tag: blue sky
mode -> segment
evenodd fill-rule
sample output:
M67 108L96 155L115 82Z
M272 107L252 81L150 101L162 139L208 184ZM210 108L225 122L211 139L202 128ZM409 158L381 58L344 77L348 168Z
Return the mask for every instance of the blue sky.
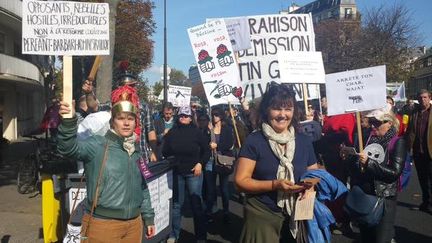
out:
M256 15L277 14L280 10L285 9L293 2L301 6L313 1L311 0L205 0L167 0L167 60L168 66L182 70L187 77L189 68L194 62L194 58L192 49L188 38L187 29L205 22L206 18L225 17ZM396 2L401 2L406 5L411 12L415 24L419 26L419 33L423 35L423 40L421 44L428 46L432 46L432 20L431 16L432 4L432 0L412 0L408 1L396 0L356 0L357 7L364 12L373 7L381 6L382 4L391 5ZM156 22L156 31L152 38L155 42L153 66L144 72L144 77L148 78L151 84L160 80L162 76L160 69L163 64L163 10L164 0L154 0L156 7L154 10L154 18Z

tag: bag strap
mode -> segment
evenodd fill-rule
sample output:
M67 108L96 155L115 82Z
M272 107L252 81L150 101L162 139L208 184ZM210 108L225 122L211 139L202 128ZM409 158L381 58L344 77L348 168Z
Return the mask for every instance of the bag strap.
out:
M73 202L72 211L69 217L68 223L66 224L70 224L71 222L72 217L76 214L77 208L76 209L76 204L80 190L83 186L84 179L85 175L85 173L83 173L80 179L80 181L76 195L73 199Z
M104 155L102 163L99 171L95 194L92 205L90 213L90 219L93 215L95 207L96 209L99 193L99 187L101 182L103 170L105 166L107 158L108 145L108 141L105 145Z

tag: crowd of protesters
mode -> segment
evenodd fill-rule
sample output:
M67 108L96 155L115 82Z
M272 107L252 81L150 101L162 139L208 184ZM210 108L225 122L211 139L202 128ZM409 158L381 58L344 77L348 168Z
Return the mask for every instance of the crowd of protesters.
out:
M58 134L59 150L62 154L76 158L84 162L88 191L83 222L86 236L94 242L102 242L109 237L119 237L120 242L137 242L138 236L130 232L139 227L143 219L147 229L144 235L151 238L154 234L153 214L145 181L139 176L140 168L134 164L132 171L127 170L131 157L133 161L144 154L148 164L172 156L175 161L173 187L172 229L167 242L178 242L180 235L183 205L185 201L191 202L196 242L206 242L208 226L218 219L217 196L219 191L222 200L221 215L225 226L231 224L229 202L234 189L229 183L232 178L238 192L244 199L244 225L239 242L296 242L300 238L329 240L328 232L349 234L354 223L360 230L362 242L395 242L394 226L396 214L397 197L406 185L409 178L411 161L416 165L423 200L419 210L431 213L432 179L432 132L431 93L426 90L420 90L417 97L419 104L408 102L402 107L397 108L392 98L387 96L388 105L384 108L361 113L361 136L357 132L355 114L327 116L327 99L323 97L319 105L310 103L305 111L296 100L294 90L288 85L272 83L262 98L248 103L242 98L239 106L231 107L225 105L203 108L196 105L177 108L166 102L153 118L145 104L141 104L133 94L133 83L120 83L120 91L113 91L114 98L108 125L87 134L83 143L75 142L82 132L79 127L90 113L99 113L98 107L90 88L82 89L89 91L81 97L75 113L70 104L61 102L60 115L73 111L75 117L62 119ZM374 225L355 220L347 205L352 203L353 190L382 199L383 211ZM318 207L324 207L330 214L321 211L320 217L329 219L324 228L322 220L313 224L294 220L296 201L314 189L318 192L317 197ZM132 225L123 232L115 231L108 235L102 233L109 227L116 227L127 221ZM113 188L123 188L125 181L132 182L131 190L142 193L119 193ZM218 160L223 157L235 158L234 166L228 167L219 166ZM318 184L304 183L307 177L321 178ZM120 98L124 92L129 92L129 98ZM101 175L101 166L106 166L106 172ZM88 227L91 219L97 226ZM135 149L138 142L146 146ZM102 188L98 194L99 182Z

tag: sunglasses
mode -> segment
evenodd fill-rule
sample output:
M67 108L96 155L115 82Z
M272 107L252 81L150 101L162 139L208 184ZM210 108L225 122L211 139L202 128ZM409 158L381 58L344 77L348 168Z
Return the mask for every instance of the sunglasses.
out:
M369 117L369 122L371 125L372 126L376 128L380 127L381 125L386 123L390 121L383 120L385 121L381 121L373 117L371 117L370 119Z
M179 115L179 118L187 118L191 117L188 115L183 114Z

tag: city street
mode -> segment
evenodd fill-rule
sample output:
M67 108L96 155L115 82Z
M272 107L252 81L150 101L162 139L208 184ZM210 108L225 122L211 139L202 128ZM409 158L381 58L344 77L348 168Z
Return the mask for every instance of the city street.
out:
M33 194L22 195L17 192L15 183L16 171L16 162L32 149L32 145L28 142L20 141L3 148L3 161L0 172L0 196L0 235L1 243L12 243L43 242L42 237L41 210L41 196ZM414 242L419 243L432 241L432 215L410 209L421 202L420 192L415 172L407 189L401 193L398 200L398 204L396 226L396 238L397 242ZM233 194L230 206L232 223L224 225L221 214L209 227L208 238L210 242L237 242L242 226L242 205L238 202L238 198L237 194ZM192 218L189 212L183 220L181 238L179 242L184 243L194 242ZM359 235L355 235L351 238L340 236L333 236L332 242L338 242L343 243L356 242L354 238Z

